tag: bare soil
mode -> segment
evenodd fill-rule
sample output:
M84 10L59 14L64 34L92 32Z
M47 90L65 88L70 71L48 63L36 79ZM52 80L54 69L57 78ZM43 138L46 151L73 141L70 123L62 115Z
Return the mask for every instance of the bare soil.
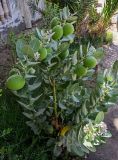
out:
M0 49L0 87L3 86L3 85L5 82L8 75L8 73L10 70L13 64L12 55L12 54L9 48L8 49L6 45L5 47Z
M105 55L102 65L102 66L105 70L105 68L110 68L115 61L118 60L118 45L112 44L110 46L104 45L106 46L102 46L104 47Z

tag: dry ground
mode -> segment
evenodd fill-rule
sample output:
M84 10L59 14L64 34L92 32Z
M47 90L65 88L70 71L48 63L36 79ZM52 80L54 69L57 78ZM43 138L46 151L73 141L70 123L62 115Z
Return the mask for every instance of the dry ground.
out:
M9 48L5 47L3 48L1 48L0 51L0 85L1 87L4 83L7 77L9 70L10 70L13 63L12 62L12 56L10 52Z

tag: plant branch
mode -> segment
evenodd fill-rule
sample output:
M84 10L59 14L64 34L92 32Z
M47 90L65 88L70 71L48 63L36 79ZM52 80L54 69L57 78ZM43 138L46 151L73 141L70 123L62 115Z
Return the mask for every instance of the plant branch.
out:
M52 83L53 85L53 94L54 106L54 112L56 119L58 117L57 108L57 102L56 89L56 84L54 79Z

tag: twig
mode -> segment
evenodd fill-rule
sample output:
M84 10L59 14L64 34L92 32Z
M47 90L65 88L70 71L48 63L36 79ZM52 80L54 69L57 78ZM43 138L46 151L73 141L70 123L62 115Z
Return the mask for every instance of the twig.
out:
M56 84L54 79L52 83L53 83L53 93L54 105L54 109L55 117L57 118L58 117L57 108L57 103L56 90Z

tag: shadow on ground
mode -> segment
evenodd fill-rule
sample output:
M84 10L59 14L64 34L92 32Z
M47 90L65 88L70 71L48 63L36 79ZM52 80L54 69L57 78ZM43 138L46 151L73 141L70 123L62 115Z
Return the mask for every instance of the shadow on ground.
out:
M112 64L117 60L118 60L118 45L115 45L113 44L109 46L105 45L104 48L105 53L105 57L103 61L102 67L104 68L108 68L111 67Z

